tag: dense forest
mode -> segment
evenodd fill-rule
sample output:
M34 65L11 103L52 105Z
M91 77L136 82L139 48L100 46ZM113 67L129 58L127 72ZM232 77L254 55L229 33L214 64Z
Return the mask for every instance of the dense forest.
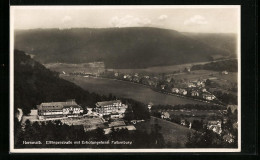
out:
M208 41L210 36L202 36L198 35L195 37L186 33L181 33L177 31L150 27L130 27L128 28L110 28L104 29L78 28L59 30L61 29L43 29L21 30L15 31L15 48L26 52L33 55L35 59L42 63L54 63L58 62L65 63L83 63L97 61L104 61L106 68L144 68L154 66L160 66L180 64L213 60L215 56L221 58L236 57L236 55L232 49L228 49L233 47L236 42L236 36L230 39L229 36L220 36L214 35L214 41ZM224 41L228 41L231 43L220 43Z
M182 34L207 44L208 45L213 47L220 48L237 56L237 38L236 34L232 33L227 33L223 34L219 33L198 33L186 32L182 32Z
M75 99L77 103L83 107L95 107L96 102L100 101L113 100L119 98L112 95L106 96L100 95L86 91L74 84L63 79L59 78L59 74L50 70L46 69L43 65L36 61L30 58L30 56L25 54L23 51L15 50L14 53L14 106L15 110L19 108L23 109L24 114L28 114L30 111L30 109L36 108L36 106L43 102L65 101L68 99ZM149 113L147 107L143 104L130 99L121 99L123 102L128 104L133 109L134 118L141 119L145 119L149 118Z
M213 62L201 65L196 65L192 66L191 70L206 70L221 71L225 71L225 70L229 72L237 72L238 70L238 63L237 59L232 59L230 60L219 61L217 62Z

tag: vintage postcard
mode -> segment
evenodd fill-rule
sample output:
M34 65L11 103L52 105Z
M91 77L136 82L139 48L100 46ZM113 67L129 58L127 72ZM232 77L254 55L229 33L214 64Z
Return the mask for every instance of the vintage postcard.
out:
M10 13L10 144L10 153L59 153L132 152L241 152L241 86L240 77L241 73L240 58L240 5L183 6L179 5L153 6L118 6L10 6Z

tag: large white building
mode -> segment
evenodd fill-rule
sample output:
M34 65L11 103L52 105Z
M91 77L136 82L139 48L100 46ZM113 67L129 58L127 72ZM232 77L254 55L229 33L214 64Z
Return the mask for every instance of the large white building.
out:
M38 114L38 118L41 119L61 118L64 117L76 117L83 113L83 108L76 103L74 99L70 100L65 101L67 102L52 102L42 103L39 105L37 105Z
M123 115L125 112L128 106L124 104L119 100L116 100L112 101L108 101L98 102L97 101L95 110L99 115L103 116L104 115L119 114Z

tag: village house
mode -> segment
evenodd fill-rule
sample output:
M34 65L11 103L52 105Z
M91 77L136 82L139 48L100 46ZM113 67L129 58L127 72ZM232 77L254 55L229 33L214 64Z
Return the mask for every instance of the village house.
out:
M161 89L164 90L166 85L161 85Z
M226 71L227 70L223 71L222 72L223 75L227 75L229 73Z
M187 91L185 89L181 89L180 88L179 93L183 95L187 95Z
M208 121L207 128L207 129L211 130L216 133L219 134L223 133L222 132L221 125L221 121L219 120L215 121Z
M140 78L139 77L135 77L131 80L133 80L133 82L135 82L139 83L140 82Z
M207 92L206 88L202 88L201 92L202 91L203 92Z
M150 110L151 112L151 109L153 105L153 103L151 101L148 105L149 112Z
M185 126L186 124L186 122L183 118L180 123L181 123L181 125Z
M197 81L196 85L197 83L197 86L202 87L206 86L204 85L206 84L202 81Z
M125 79L132 80L132 79L131 75L127 74L122 77Z
M37 105L38 114L38 118L41 119L50 119L55 118L72 117L77 117L81 114L83 113L83 108L76 103L74 99L70 100L65 101L67 102L52 102L42 103L39 105Z
M228 104L227 109L230 108L232 113L236 112L234 111L237 110L237 105L229 105Z
M165 80L169 83L170 83L172 79L172 77L171 79L170 77Z
M164 119L169 119L170 118L170 114L167 112L162 112L161 114L161 118Z
M151 86L157 87L155 86L157 86L157 82L153 80L148 80L148 84Z
M215 98L215 96L210 94L203 93L202 96L204 99L209 100L214 100Z
M172 92L175 93L179 93L179 89L177 88L172 88Z
M124 104L119 100L115 100L113 101L109 101L97 102L96 105L95 109L96 113L100 115L100 116L107 115L115 114L119 114L120 117L124 117L125 110L126 110L128 106Z
M197 86L193 83L187 83L187 86L190 88L196 87Z
M197 91L191 91L191 96L199 96L199 92Z
M229 143L233 143L234 141L234 136L233 135L229 133L230 134L227 134L223 136L223 140Z

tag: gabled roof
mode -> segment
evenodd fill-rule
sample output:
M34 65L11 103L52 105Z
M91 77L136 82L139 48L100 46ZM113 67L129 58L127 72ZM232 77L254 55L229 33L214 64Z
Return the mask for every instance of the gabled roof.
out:
M126 125L124 121L113 121L115 122L111 122L109 125L109 127L121 126L125 126Z
M64 108L74 107L75 108L82 108L82 107L78 105L75 101L68 101L64 102L52 102L42 103L36 107L40 110L62 110Z

